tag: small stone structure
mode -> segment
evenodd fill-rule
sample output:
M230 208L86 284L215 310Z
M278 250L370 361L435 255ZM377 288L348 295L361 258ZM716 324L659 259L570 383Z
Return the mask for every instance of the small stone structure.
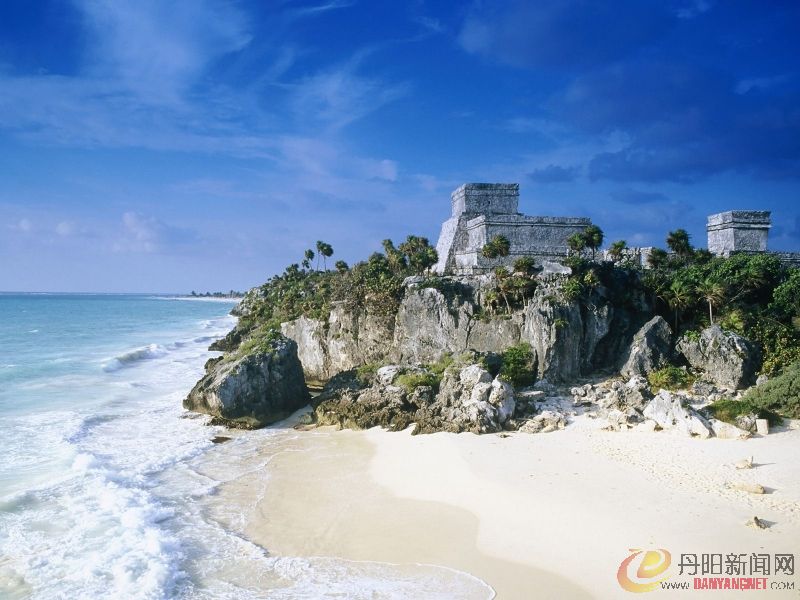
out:
M767 242L771 221L769 211L744 211L738 210L719 213L708 216L707 225L707 235L708 251L717 256L728 256L732 253L742 252L747 253L762 253L767 251Z
M543 217L522 215L518 211L519 183L467 183L451 193L452 215L443 223L437 246L439 261L433 270L440 274L473 274L487 272L498 266L509 265L522 256L534 258L537 262L561 260L568 255L567 239L573 234L582 232L591 222L589 218L575 217ZM510 242L510 251L508 257L487 258L482 255L483 246L497 235L505 236Z

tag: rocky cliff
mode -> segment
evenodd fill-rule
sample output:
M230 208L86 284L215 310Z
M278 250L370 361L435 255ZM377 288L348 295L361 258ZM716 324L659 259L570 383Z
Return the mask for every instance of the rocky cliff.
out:
M349 311L342 306L334 306L326 320L301 317L281 325L282 333L297 343L299 357L307 378L324 381L343 371L374 362L415 364L435 362L447 354L459 354L468 350L499 353L511 346L524 342L530 344L534 353L536 377L558 382L571 380L582 374L615 367L621 353L650 314L644 299L626 307L612 303L607 290L600 285L586 297L569 299L564 290L565 276L550 275L540 280L531 298L510 311L494 310L489 301L489 292L495 285L493 275L468 277L408 278L404 285L404 294L396 314L387 316L372 315L367 310Z
M261 427L282 419L308 403L310 398L305 382L300 362L297 357L297 344L293 341L278 336L243 351L210 360L206 363L206 374L194 387L182 404L186 409L212 415L217 423L242 428L252 428Z

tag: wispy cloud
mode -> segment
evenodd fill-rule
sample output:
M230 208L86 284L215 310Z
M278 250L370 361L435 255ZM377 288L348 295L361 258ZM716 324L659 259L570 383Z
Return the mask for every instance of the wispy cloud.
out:
M291 18L311 17L316 16L335 10L349 8L356 4L355 0L332 0L332 1L319 4L306 5L289 10L287 15Z
M242 49L251 39L244 16L236 10L233 4L196 0L164 3L157 0L141 0L135 3L105 2L98 0L74 0L85 16L94 50L89 54L86 69L91 76L118 83L121 88L136 94L144 102L160 104L181 103L185 95L203 72L213 61L226 54Z
M408 85L400 83L392 83L381 78L363 75L359 72L365 53L359 53L344 64L316 73L288 86L291 92L290 104L298 120L317 126L322 124L331 130L337 130L377 110L386 104L398 99L408 92Z

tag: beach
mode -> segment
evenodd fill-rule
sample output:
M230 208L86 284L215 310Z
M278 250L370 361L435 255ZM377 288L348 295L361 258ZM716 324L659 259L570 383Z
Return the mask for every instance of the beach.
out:
M442 433L412 436L409 432L314 430L291 436L278 454L272 446L267 472L252 471L227 483L219 491L214 502L231 512L231 502L240 508L244 535L276 557L335 557L356 561L439 565L472 575L489 584L499 598L609 598L629 596L615 578L620 564L634 549L667 549L672 555L671 581L691 581L677 570L680 554L796 553L800 530L800 466L795 459L800 429L786 427L765 437L741 441L691 438L676 432L602 431L592 419L581 415L563 431L534 435L524 433L484 435ZM759 496L730 488L733 482L761 483L768 492ZM734 463L753 454L754 469L735 470ZM251 445L243 461L264 461L264 454ZM768 523L767 530L744 525L754 515ZM769 597L797 597L795 591L768 590ZM691 596L725 597L725 593L692 591Z

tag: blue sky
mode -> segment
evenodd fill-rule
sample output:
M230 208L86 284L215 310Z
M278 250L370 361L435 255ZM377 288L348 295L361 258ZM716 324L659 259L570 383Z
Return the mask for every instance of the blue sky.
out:
M800 5L796 2L681 0L593 2L582 0L455 2L192 0L182 1L6 0L0 4L0 291L181 291L249 288L295 261L319 238L333 244L336 257L352 262L380 248L381 239L417 233L436 241L440 224L449 214L449 191L466 181L520 182L522 211L531 214L589 216L605 230L608 240L625 239L632 245L661 245L668 230L683 226L703 246L705 215L724 209L747 208L773 210L772 249L800 249Z

